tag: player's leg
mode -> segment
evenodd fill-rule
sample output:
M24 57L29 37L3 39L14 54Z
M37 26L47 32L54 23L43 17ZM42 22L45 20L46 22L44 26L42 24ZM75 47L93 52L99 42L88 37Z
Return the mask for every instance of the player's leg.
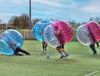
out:
M20 54L18 53L20 52L26 55L30 55L30 53L18 47L16 49L16 54Z
M99 43L97 41L96 43L97 47L99 47Z
M97 54L96 47L95 49L95 44L91 44L90 47L93 52L94 55Z
M64 47L64 43L62 46L61 44L61 49L62 47L61 51L63 55L63 57L68 57L70 55L65 51Z
M17 53L20 51L16 48L14 51L14 55L19 56L23 56L23 54Z
M65 54L63 50L62 51L62 46L58 46L56 49L61 56L60 55L61 60L64 56L65 58Z
M44 42L42 42L43 53L46 54L47 52L47 44Z

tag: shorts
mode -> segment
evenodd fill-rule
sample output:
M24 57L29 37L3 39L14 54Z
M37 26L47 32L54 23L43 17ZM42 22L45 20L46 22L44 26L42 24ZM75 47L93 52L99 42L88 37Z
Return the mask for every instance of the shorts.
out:
M63 48L64 50L64 44L61 45L55 48L59 49Z

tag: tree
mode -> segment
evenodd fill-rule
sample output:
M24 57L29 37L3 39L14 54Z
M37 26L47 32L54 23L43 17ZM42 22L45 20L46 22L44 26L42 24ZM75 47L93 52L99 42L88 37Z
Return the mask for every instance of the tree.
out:
M100 18L98 17L92 17L88 20L91 21L95 21L99 23L100 23Z
M80 26L80 23L76 23L75 21L70 21L70 23L74 28L78 28L76 27Z
M29 22L29 16L26 14L21 14L23 15L19 16L19 27L21 28L25 28L25 29L29 28L29 24L30 20Z
M9 26L7 27L13 28L17 28L19 24L18 17L16 16L12 16L10 20L9 19L8 23Z
M32 24L33 26L42 19L36 18L32 20Z
M26 14L21 14L23 15L16 17L18 16L14 16L9 20L8 24L12 26L10 27L17 28L21 28L25 29L29 28L29 16Z

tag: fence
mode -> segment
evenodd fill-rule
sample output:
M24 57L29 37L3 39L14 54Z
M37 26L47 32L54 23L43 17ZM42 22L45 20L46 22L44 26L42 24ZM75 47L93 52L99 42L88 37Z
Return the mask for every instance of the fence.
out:
M32 33L32 30L24 29L17 29L23 36L25 40L35 40L35 38ZM74 34L73 41L77 41L76 36L76 31L74 31ZM0 29L0 34L4 31L7 29Z
M32 30L26 30L22 31L18 31L23 35L24 39L29 40L34 40L36 38L33 37Z
M24 39L29 40L35 40L35 37L33 37L32 30L22 29L16 29L23 35ZM5 30L7 29L0 29L0 36Z

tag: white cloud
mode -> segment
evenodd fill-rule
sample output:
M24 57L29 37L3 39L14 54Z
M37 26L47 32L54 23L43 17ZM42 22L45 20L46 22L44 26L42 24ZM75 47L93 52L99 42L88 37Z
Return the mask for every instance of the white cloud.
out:
M0 5L3 5L1 6L6 5L16 5L17 6L26 5L26 4L28 0L0 0Z
M60 18L63 17L69 17L69 18L71 17L75 19L79 19L78 18L80 19L82 17L84 18L92 16L99 16L100 10L99 11L100 4L100 0L84 0L83 2L80 0L31 0L32 2L32 16L35 16L40 17L38 16L45 17L49 17L49 16L53 18L55 18L59 16ZM0 18L5 18L6 20L6 16L7 17L11 18L10 17L18 15L24 12L28 12L28 10L29 0L0 0L0 10L1 10L0 14ZM3 9L1 8L4 7Z
M93 14L94 13L100 13L100 0L96 1L98 0L94 0L94 1L89 2L87 5L81 8L82 11L85 12Z
M0 16L1 22L6 22L7 23L9 19L13 16L19 16L20 14L13 13L1 12L0 11Z
M13 3L17 5L22 5L23 4L22 1L18 0L14 0L10 2Z
M37 3L45 4L48 5L58 7L62 6L59 2L59 0L32 0L32 4Z
M45 4L52 6L60 6L59 0L31 0L32 4L38 3ZM18 5L23 5L28 4L29 0L0 0L0 4L5 3L12 3Z
M90 6L86 6L81 9L84 11L90 13L100 13L99 7L98 6L94 6L92 5Z
M74 8L77 8L78 7L78 3L74 0L67 0L66 3L65 3L67 8L72 8L70 9Z

